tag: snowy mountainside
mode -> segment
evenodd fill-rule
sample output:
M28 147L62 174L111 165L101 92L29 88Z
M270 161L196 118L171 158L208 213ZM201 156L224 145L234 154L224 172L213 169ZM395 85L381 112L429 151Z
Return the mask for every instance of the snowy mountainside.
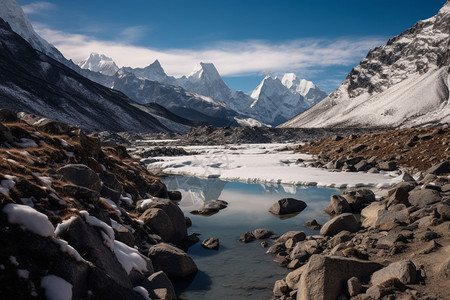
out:
M24 12L21 6L14 0L0 0L0 16L4 21L8 22L12 30L24 38L33 48L42 52L57 60L62 63L68 65L69 63L59 51L45 40L38 35L34 30L28 18Z
M309 110L284 123L280 127L320 127L343 126L416 126L437 123L446 123L450 122L449 88L450 84L449 72L450 62L450 1L447 1L437 15L417 23L411 28L399 35L389 40L386 45L372 50L348 75L342 85L322 101Z
M19 35L12 31L11 27L0 18L0 78L0 107L16 111L22 111L43 116L75 125L87 131L97 131L101 130L118 131L149 132L167 132L173 130L164 125L151 114L133 106L131 100L120 92L109 89L86 78L50 57L35 49Z
M85 60L79 63L78 66L83 69L87 69L92 71L101 73L102 74L111 76L115 74L119 69L119 68L111 58L106 56L102 54L95 53L91 53L89 57Z
M159 61L155 60L153 63L148 66L144 68L135 68L125 67L123 68L126 72L131 73L133 73L136 77L150 80L160 82L160 83L171 84L175 81L175 78L166 74Z
M283 75L283 81L275 77L266 76L258 86L253 91L250 97L254 99L251 105L250 109L253 115L257 115L267 123L275 126L286 121L301 112L305 111L317 102L325 97L326 93L317 88L313 83L305 80L300 80L292 73ZM305 95L310 95L309 99L305 99Z

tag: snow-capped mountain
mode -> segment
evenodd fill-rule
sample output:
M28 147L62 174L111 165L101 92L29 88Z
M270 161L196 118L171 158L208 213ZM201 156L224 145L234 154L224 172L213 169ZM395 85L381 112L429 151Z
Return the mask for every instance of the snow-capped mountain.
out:
M276 126L298 114L306 110L326 96L326 93L317 88L313 83L305 80L300 80L292 73L284 74L282 82L276 77L266 76L258 86L253 91L251 96L254 100L250 106L250 111L264 120L268 124ZM310 99L306 99L304 95L309 95Z
M0 0L0 18L7 22L14 32L18 34L23 38L29 43L31 44L33 48L42 52L64 64L68 65L69 63L59 51L45 40L38 35L34 30L28 18L24 12L21 6L14 0Z
M159 61L155 60L153 63L148 66L144 68L135 68L125 67L123 68L126 72L134 74L136 77L150 80L160 82L160 83L171 84L175 81L175 78L166 74Z
M112 58L106 56L102 54L95 53L91 53L89 57L85 60L79 63L78 66L83 69L87 69L96 72L106 75L112 76L113 75L119 70L119 68L115 63Z
M314 105L318 102L326 97L328 94L316 86L313 82L305 79L301 79L297 77L294 73L287 73L283 75L281 80L282 84L293 92L299 94L304 97L304 100L310 104L310 107Z
M401 34L389 40L386 45L372 50L348 75L342 85L322 101L309 110L284 123L281 127L376 126L405 127L450 122L450 77L449 73L450 59L450 0L448 0L437 14L430 18L419 22Z

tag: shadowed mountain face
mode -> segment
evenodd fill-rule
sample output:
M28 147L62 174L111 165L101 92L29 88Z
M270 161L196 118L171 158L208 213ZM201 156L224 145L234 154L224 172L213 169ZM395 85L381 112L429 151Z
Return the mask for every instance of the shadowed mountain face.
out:
M354 67L340 87L311 109L284 123L281 127L320 127L343 126L411 126L450 122L449 88L450 84L449 68L450 64L450 1L446 2L437 15L426 20L420 21L411 28L392 38L383 46L370 51L358 66Z
M121 131L154 132L171 131L153 116L131 105L132 101L122 93L104 87L87 79L71 69L40 52L32 48L28 43L12 30L7 23L0 18L0 106L16 111L23 111L37 114L76 125L88 131L100 130Z

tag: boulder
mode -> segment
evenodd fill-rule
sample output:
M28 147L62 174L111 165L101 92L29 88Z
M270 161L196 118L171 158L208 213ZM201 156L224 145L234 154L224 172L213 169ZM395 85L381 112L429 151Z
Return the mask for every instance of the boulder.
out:
M205 248L208 249L214 250L218 250L219 248L219 239L217 238L208 238L204 240L201 245Z
M431 174L438 175L450 173L450 163L449 161L445 161L433 166L427 170L426 170L425 174Z
M378 212L384 210L386 210L386 206L384 203L380 202L373 202L368 206L361 211L361 216L364 218L362 224L363 227L368 228L368 227L375 228L376 223L378 218Z
M347 201L350 206L351 210L355 212L359 212L366 206L371 203L375 201L375 195L372 190L366 189L358 189L356 190L345 190L342 194L342 195Z
M178 234L175 229L170 217L160 208L149 208L138 218L143 221L145 225L146 225L155 233L161 237L163 241L175 243L180 242Z
M270 207L269 212L270 212L276 215L282 215L295 213L303 211L307 206L307 205L304 201L291 198L284 198L280 200L279 200Z
M306 236L306 234L302 231L290 231L285 233L275 241L278 243L285 243L287 240L292 239L296 242L297 242L305 240Z
M397 165L396 162L392 161L388 161L386 162L381 162L378 164L378 168L381 170L386 171L393 171L397 169Z
M168 191L168 196L170 200L175 201L181 201L182 199L182 195L180 191Z
M314 230L318 230L320 229L322 225L321 225L316 221L318 220L313 219L308 221L303 224L304 226Z
M149 293L150 298L153 299L172 300L176 300L176 293L171 281L163 271L159 271L154 273L139 285L146 289Z
M319 233L324 236L333 236L340 232L344 230L351 232L356 232L360 229L360 225L354 216L350 213L345 213L335 217L323 225Z
M412 284L416 283L417 273L416 267L412 261L408 260L404 260L392 263L388 266L372 274L371 281L372 285L378 285L392 278L397 278L404 284Z
M155 245L150 248L148 253L148 257L152 260L155 271L163 271L170 278L174 279L179 278L183 278L196 273L198 269L196 265L192 259L184 251L169 244L165 243L160 243Z
M277 280L274 285L273 291L273 295L276 297L280 297L288 293L289 289L287 284L285 280L283 279L279 280Z
M347 282L348 292L350 296L351 297L355 296L361 292L362 290L362 284L360 280L356 277L351 277Z
M297 289L297 285L300 280L301 275L305 269L306 267L306 265L304 265L296 269L291 272L286 276L285 280L290 290L295 290Z
M269 238L274 235L274 232L266 229L256 229L252 232L256 240L257 239L265 239Z
M423 208L427 206L441 201L441 197L439 192L435 190L427 189L415 189L409 192L409 201L411 205Z
M350 206L345 198L339 195L332 195L330 198L330 204L325 208L325 212L326 212L331 215L338 215L343 213L350 212L351 210Z
M241 242L246 243L251 242L255 240L255 237L252 232L247 232L243 234L239 239Z
M313 255L306 266L301 276L298 288L297 300L326 300L337 299L340 294L345 292L344 289L348 280L354 276L363 280L369 277L372 273L382 268L382 264L350 258L331 256Z
M87 166L82 164L69 164L57 170L57 173L62 175L65 179L75 184L76 185L88 188L97 192L100 192L102 187L102 183L98 175L91 169Z
M407 206L411 205L410 204L408 200L409 194L409 193L406 189L402 188L396 188L396 189L389 191L390 196L389 197L387 205L389 207L398 204L403 204Z
M407 208L404 209L399 211L393 210L379 210L377 213L377 217L376 219L374 228L378 228L381 230L387 230L386 226L392 226L393 223L400 225L406 225L410 223L410 217L409 212Z
M168 216L173 227L173 232L171 230L170 241L176 244L180 243L187 237L187 233L186 220L184 215L182 211L179 206L170 200L166 199L158 198L154 198L151 202L147 204L148 209L154 208L161 209Z

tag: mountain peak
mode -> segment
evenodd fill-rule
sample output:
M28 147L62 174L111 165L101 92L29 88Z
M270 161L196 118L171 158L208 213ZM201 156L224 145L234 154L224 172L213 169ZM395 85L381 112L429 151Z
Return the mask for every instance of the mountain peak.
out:
M90 55L87 59L83 61L78 64L80 68L85 69L92 70L90 71L98 72L102 74L111 76L115 74L119 69L119 68L115 63L112 58L109 57L103 54L99 54L94 52L90 54Z
M199 79L203 78L209 80L222 80L221 77L213 63L208 63L200 62L195 66L193 70L188 76L189 79Z

